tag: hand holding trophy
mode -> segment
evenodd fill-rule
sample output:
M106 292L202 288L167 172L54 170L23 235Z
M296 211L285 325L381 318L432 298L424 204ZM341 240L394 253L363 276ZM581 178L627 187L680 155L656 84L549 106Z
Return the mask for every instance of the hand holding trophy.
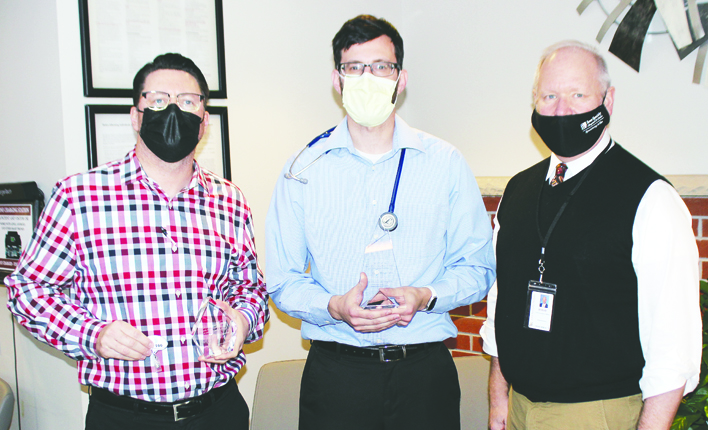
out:
M206 297L201 304L194 324L192 328L191 337L193 342L199 349L200 354L205 358L209 358L233 351L235 345L237 328L236 324L216 303L213 297Z
M390 231L376 228L373 240L365 249L363 272L367 275L368 280L368 284L364 294L364 299L361 306L365 309L380 309L395 308L400 306L393 297L386 296L380 289L383 288L397 288L401 286L399 274L397 268Z

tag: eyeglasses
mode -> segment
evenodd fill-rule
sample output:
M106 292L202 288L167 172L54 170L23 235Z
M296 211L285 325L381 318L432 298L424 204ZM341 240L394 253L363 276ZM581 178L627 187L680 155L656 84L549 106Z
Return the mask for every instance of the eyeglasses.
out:
M170 103L172 97L169 93L158 91L148 91L140 93L146 100L148 108L154 111L160 111L166 109ZM195 112L199 110L205 97L204 95L192 93L183 93L176 95L176 103L181 110L187 112Z
M397 70L399 70L399 66L397 63L385 62L378 62L367 64L356 62L351 62L347 63L342 63L338 65L337 70L341 76L357 77L363 75L363 74L367 65L374 76L385 77L391 76Z

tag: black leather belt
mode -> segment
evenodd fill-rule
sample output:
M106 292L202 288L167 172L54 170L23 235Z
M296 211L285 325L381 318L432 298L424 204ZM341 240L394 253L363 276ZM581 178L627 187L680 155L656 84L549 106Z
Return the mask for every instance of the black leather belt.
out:
M208 392L196 397L172 403L162 402L150 402L137 399L126 396L119 396L105 389L96 387L91 387L91 399L115 407L136 412L165 416L172 416L176 422L200 414L222 397L230 386L236 382L232 379L227 383L220 387L213 389Z
M373 359L382 362L390 362L402 360L418 352L440 346L443 342L437 342L402 345L387 345L367 347L358 347L340 343L314 340L310 343L316 347L340 354L362 358Z

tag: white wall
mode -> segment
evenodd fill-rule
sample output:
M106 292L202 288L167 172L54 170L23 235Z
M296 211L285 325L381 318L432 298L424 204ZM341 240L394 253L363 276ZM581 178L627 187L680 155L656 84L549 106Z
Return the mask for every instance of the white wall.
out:
M344 21L362 12L384 17L398 27L404 39L409 83L398 112L413 126L445 138L461 149L477 176L509 176L546 156L530 125L530 89L536 62L544 46L569 37L592 42L605 17L596 2L581 17L574 11L580 0L535 0L478 1L464 0L354 0L342 3L322 0L224 0L228 100L215 100L212 104L229 106L232 178L245 192L254 214L258 250L264 255L264 222L272 189L285 159L316 135L340 121L343 115L338 97L331 87L330 74L332 68L331 39ZM79 30L78 5L75 0L1 0L0 5L0 53L4 59L0 74L0 93L13 102L0 104L0 147L6 161L0 171L0 182L35 180L47 194L58 178L87 169L84 104L131 103L126 99L93 99L83 98ZM667 36L652 36L644 49L642 72L638 74L609 53L607 58L617 91L612 128L613 137L663 174L708 174L708 152L703 125L708 117L707 88L691 84L695 52L680 63ZM239 386L250 405L257 373L263 362L306 356L305 346L299 335L299 322L274 310L263 341L247 347L248 364L239 376ZM20 360L43 365L32 367L34 396L53 389L71 406L63 408L82 422L86 399L79 387L70 361L35 346L23 336ZM35 423L51 418L54 411L28 409L22 429L49 428ZM0 365L4 363L7 341L0 339ZM611 29L600 47L605 53L615 29ZM65 425L67 429L81 427L76 422ZM0 336L5 336L2 319L0 314Z
M63 161L65 150L62 134L64 126L62 112L59 68L59 53L57 39L57 9L53 1L46 0L36 1L0 0L0 56L2 63L0 70L0 95L4 101L0 105L0 145L3 160L0 175L0 182L36 181L45 193L49 192L56 181L66 174L66 169Z
M549 154L531 127L531 88L538 58L545 47L565 39L576 39L592 44L606 17L595 0L580 17L575 10L581 0L488 1L448 0L439 2L406 0L405 15L401 28L410 58L405 62L409 72L407 121L415 126L449 140L463 150L476 176L511 176ZM680 62L668 35L649 36L643 50L641 70L639 74L607 51L617 26L613 26L599 47L605 55L616 92L611 129L613 137L626 148L662 174L708 174L708 149L705 126L708 116L708 88L691 83L696 51ZM604 5L614 6L618 1L601 0Z
M60 60L59 45L57 41L57 7L54 1L44 0L38 1L2 0L0 4L0 95L0 151L2 162L0 170L0 182L35 181L47 195L56 181L66 175L63 108L62 103L61 78L58 72ZM17 364L22 424L22 429L82 428L81 388L78 384L74 362L51 348L36 341L25 331L12 322L3 298L0 313L0 377L8 381L16 394L15 377L15 347L18 354ZM20 427L16 408L11 429L15 430ZM0 295L6 298L6 289L1 287ZM13 330L17 344L13 346Z

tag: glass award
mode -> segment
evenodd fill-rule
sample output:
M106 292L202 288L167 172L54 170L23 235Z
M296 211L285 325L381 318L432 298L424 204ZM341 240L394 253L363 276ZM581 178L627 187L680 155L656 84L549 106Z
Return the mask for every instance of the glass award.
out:
M377 226L371 243L366 246L364 258L364 266L362 270L366 275L368 279L368 283L364 293L362 305L363 309L381 309L398 307L398 304L393 297L388 297L379 290L383 288L397 288L401 286L400 279L396 263L390 231L381 229Z
M237 327L235 323L222 309L218 307L215 301L212 297L208 297L203 300L198 311L191 333L191 339L198 349L200 354L207 358L215 356L233 351L235 344Z

